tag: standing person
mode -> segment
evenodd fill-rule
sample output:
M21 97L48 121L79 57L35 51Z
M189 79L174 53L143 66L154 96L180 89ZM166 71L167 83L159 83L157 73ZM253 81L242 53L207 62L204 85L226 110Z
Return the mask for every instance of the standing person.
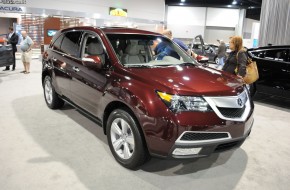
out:
M22 73L27 74L31 73L30 72L30 64L32 56L32 48L34 43L33 43L32 39L28 36L26 31L22 31L21 33L23 37L23 41L21 43L22 57L21 57L24 67L24 71L22 71Z
M164 30L162 34L166 36L177 44L183 49L190 55L192 55L193 58L196 58L197 54L196 54L189 49L182 41L175 38L173 38L172 31L170 30ZM165 54L169 55L178 59L180 58L178 54L173 50L170 48L165 48L167 47L165 43L162 42L158 44L155 49L156 54L159 54L159 52L164 51L165 51Z
M220 42L220 44L218 48L217 56L218 60L218 63L216 67L218 69L222 69L224 65L224 62L226 54L226 46L224 41L222 40L218 41Z
M8 43L6 44L10 44L12 45L13 55L13 62L14 62L12 67L12 71L14 71L16 66L16 62L15 53L17 52L17 48L16 46L18 43L18 39L19 39L18 35L14 32L13 27L9 27L9 32L10 32L7 37L7 39L3 39ZM6 68L2 71L6 71L10 70L10 66L6 66Z
M240 77L244 77L246 74L247 55L246 52L243 47L243 41L241 37L239 36L235 36L230 38L229 47L232 51L229 55L226 61L224 66L223 66L222 70L236 75Z

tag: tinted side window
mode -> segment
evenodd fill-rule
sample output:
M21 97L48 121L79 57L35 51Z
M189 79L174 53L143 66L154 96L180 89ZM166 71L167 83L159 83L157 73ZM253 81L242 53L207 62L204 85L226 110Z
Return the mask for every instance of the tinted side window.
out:
M105 51L102 44L101 40L97 37L89 34L85 36L84 41L84 45L83 50L82 57L96 59L96 60L101 59L99 60L103 63L101 64L105 64L106 60L106 56Z
M78 31L74 31L76 32L67 32L64 37L62 42L61 47L62 51L70 55L75 57L79 57L80 51L80 44L82 32Z
M64 35L60 35L54 42L52 46L52 49L60 51L61 42L62 42Z
M255 51L251 52L253 56L260 58L265 58L265 51Z
M287 49L279 49L275 50L267 50L266 53L265 58L273 60L282 61L286 61L288 60L288 56Z

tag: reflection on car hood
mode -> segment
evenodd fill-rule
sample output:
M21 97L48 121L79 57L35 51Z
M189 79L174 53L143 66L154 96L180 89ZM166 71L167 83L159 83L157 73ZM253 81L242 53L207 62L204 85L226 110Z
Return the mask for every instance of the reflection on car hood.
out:
M141 78L144 82L152 84L156 87L156 90L160 90L160 88L167 88L169 93L171 91L183 95L195 95L218 96L233 96L242 91L243 90L242 83L235 77L224 72L213 69L209 67L195 66L170 66L172 67L152 68L130 68L129 70L137 76Z

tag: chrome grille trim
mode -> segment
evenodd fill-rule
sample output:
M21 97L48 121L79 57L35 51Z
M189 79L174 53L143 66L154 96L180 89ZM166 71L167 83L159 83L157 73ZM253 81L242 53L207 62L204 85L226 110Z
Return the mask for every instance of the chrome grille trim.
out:
M251 108L249 95L248 94L247 90L244 90L242 93L236 96L231 96L211 97L204 97L204 98L208 103L217 115L222 119L234 121L246 121L246 120L250 113ZM218 107L221 108L243 108L244 105L245 107L244 113L240 116L242 117L227 117L222 114L219 110ZM239 105L239 102L240 104L242 100L242 104Z
M209 143L215 143L222 142L226 140L232 139L232 138L229 132L216 132L200 131L184 131L178 138L175 142L176 145L198 145L202 144L203 145ZM186 140L181 140L181 138L187 133L202 133L213 134L222 133L227 134L227 137L223 138L212 139L202 140L190 140L192 141Z

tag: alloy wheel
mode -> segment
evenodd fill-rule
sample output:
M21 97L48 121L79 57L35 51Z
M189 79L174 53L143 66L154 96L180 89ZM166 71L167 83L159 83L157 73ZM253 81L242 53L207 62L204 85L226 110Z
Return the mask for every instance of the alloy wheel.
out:
M51 82L48 80L46 80L45 83L45 91L44 89L46 100L48 104L52 104L53 98Z
M123 159L127 160L131 158L134 152L135 143L134 140L134 136L132 130L130 126L124 119L120 118L116 118L112 123L110 132L111 140L114 150L119 157Z

